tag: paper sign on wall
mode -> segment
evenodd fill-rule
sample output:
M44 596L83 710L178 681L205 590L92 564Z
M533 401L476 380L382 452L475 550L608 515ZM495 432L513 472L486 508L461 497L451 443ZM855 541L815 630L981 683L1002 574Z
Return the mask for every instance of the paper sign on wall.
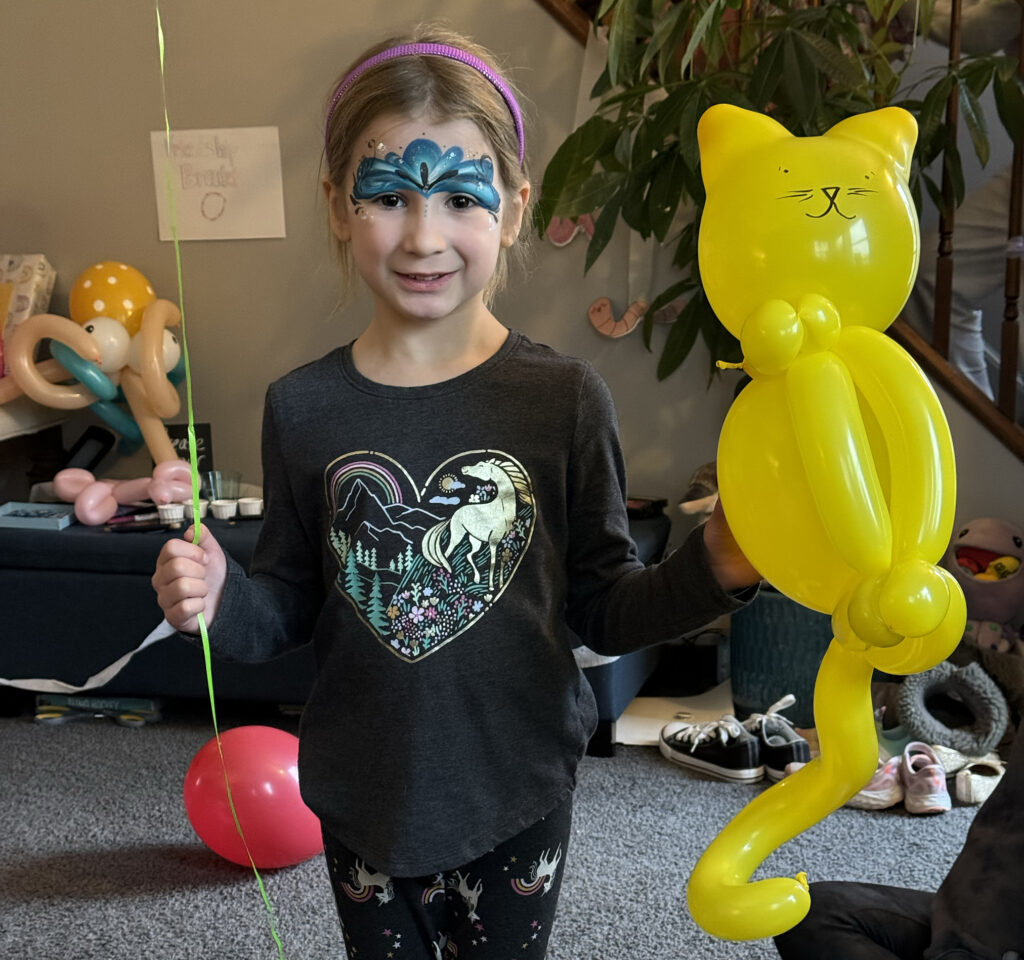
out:
M240 128L171 131L169 149L166 131L151 131L151 140L160 240L173 240L170 189L173 193L174 215L179 240L231 239L285 237L285 230L280 150L277 126Z

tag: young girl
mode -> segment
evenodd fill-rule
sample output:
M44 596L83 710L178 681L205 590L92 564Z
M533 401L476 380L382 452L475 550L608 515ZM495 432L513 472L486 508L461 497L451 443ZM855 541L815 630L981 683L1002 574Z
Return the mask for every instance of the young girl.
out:
M304 800L323 822L326 855L349 955L358 958L544 957L565 861L576 769L596 721L594 697L572 655L577 644L615 655L680 635L740 606L759 577L737 548L720 511L659 567L643 568L628 535L622 462L611 396L593 368L508 330L487 307L518 244L530 197L521 114L514 92L483 50L463 38L432 28L369 49L334 89L327 108L325 189L331 227L340 251L372 291L375 312L359 338L271 384L265 405L262 452L267 515L248 577L204 530L199 547L181 539L163 548L152 580L169 623L191 635L203 611L218 657L264 661L312 639L320 671L301 723L300 776Z

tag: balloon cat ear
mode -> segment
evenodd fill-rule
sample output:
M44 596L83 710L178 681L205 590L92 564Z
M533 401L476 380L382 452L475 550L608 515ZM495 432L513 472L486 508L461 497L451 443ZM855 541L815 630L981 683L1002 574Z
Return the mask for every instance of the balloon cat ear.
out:
M905 181L909 178L912 156L917 139L918 129L916 120L908 111L897 107L888 107L847 118L834 125L824 136L851 139L880 151L892 165L901 180Z
M776 141L793 138L792 134L778 122L760 113L743 109L729 104L718 104L706 109L698 124L697 133L701 162L702 176L706 190L710 191L714 184L735 159Z

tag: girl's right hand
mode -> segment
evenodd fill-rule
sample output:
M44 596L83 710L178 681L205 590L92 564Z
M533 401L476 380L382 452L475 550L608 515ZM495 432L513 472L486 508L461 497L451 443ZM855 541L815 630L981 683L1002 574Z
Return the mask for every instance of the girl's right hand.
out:
M198 546L192 542L195 529L193 525L186 531L184 539L173 539L166 542L158 555L156 569L151 582L168 623L178 631L194 634L199 633L198 614L203 613L207 627L212 624L220 604L227 577L227 564L223 550L205 526Z

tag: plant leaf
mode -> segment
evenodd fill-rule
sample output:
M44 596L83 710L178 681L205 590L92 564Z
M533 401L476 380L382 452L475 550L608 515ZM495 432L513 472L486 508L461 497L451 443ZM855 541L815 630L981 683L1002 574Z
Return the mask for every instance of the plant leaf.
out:
M673 258L672 264L683 271L697 262L697 244L699 232L699 215L701 211L698 210L698 214L693 221L685 225L681 231Z
M662 46L658 56L658 76L663 84L672 81L681 80L683 76L679 73L677 59L684 37L691 31L693 5L688 3L680 3L673 6L673 9L681 8L686 12L687 16L681 16L675 21L674 28Z
M554 210L554 216L565 217L575 217L588 213L592 213L603 206L618 192L622 189L628 177L624 172L616 171L612 172L600 171L588 178L575 192L563 191Z
M820 35L806 31L799 31L795 35L797 41L804 47L809 58L829 78L845 88L855 89L863 85L868 79L863 63L857 58L846 55L842 50Z
M657 379L660 381L665 379L683 363L691 351L700 327L699 303L703 298L703 293L690 298L679 315L670 328L657 365Z
M650 218L646 196L650 186L650 176L656 162L652 160L632 170L629 176L629 182L623 192L624 198L621 211L623 220L633 229L637 231L643 239L647 239L651 232Z
M924 146L931 145L944 121L947 102L953 88L954 78L949 75L945 75L928 91L923 100L918 118L919 130L919 145ZM925 151L926 163L935 157L935 152Z
M623 200L624 195L621 191L604 207L595 222L593 234L588 245L585 261L584 274L588 272L609 242L614 232Z
M663 157L652 180L648 196L649 215L652 231L659 242L664 242L682 198L678 186L677 166L684 162L678 152L672 151Z
M651 334L653 330L655 313L663 307L684 294L695 288L696 284L691 280L687 278L674 283L657 295L650 304L644 316L644 343L650 349Z
M960 71L961 80L968 85L975 96L980 96L991 81L995 72L996 66L995 58L987 57L982 57L965 64Z
M540 235L544 234L563 195L573 195L590 176L597 158L607 150L609 138L616 135L614 125L598 114L587 120L560 145L545 170L542 182L540 199L534 210L534 224Z
M983 110L975 94L968 83L961 83L958 89L960 109L971 137L976 156L983 167L987 165L990 153L987 126Z
M685 28L686 20L684 15L690 9L689 4L680 3L669 7L667 12L659 21L646 47L640 66L640 75L644 76L656 56L664 50L672 51L672 39L681 19ZM664 81L666 76L662 73L660 78Z
M921 177L929 195L939 212L944 215L948 215L949 210L947 208L943 196L941 188L927 173L922 173Z
M700 118L707 106L705 98L694 90L694 94L684 106L679 121L679 143L683 158L690 169L696 170L700 164L699 146L697 138L697 128Z
M1024 81L1014 73L1008 76L998 76L995 81L993 90L999 118L1016 145L1024 142Z
M776 35L760 54L750 77L748 88L748 95L756 110L763 110L765 106L774 95L782 75L783 65L783 35Z
M599 99L613 87L609 75L607 63L592 87L589 96L590 99Z
M818 75L812 63L797 44L794 31L788 31L784 36L782 86L789 102L797 114L800 128L805 129L816 108L818 100Z
M684 76L689 65L712 23L720 16L723 5L723 0L712 0L695 25L688 44L679 65L680 76Z
M610 82L614 86L621 82L627 74L634 51L636 39L636 18L637 0L618 0L610 27L607 62Z

